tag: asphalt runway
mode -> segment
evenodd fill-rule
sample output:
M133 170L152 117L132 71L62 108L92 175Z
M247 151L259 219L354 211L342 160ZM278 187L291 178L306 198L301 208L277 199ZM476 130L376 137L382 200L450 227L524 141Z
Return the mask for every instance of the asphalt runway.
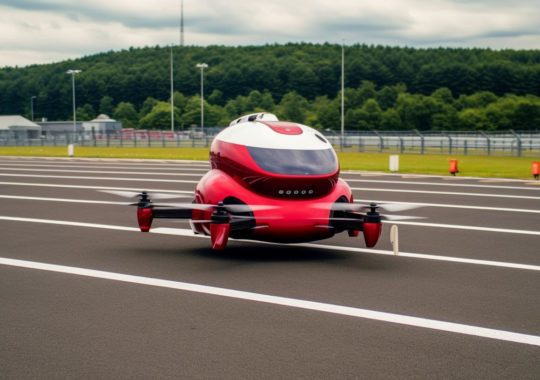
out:
M349 182L357 201L420 203L426 207L399 213L426 218L385 224L377 249L365 249L363 238L350 238L343 234L311 244L283 245L231 240L226 251L213 252L208 238L192 235L188 223L158 219L151 234L138 233L134 207L126 207L127 200L97 190L104 189L175 191L189 202L196 183L209 167L205 162L22 158L0 157L0 377L4 379L48 378L160 378L229 379L248 378L481 379L539 379L540 368L540 181L500 180L342 172L341 177ZM399 225L401 255L393 257L388 236L390 224Z

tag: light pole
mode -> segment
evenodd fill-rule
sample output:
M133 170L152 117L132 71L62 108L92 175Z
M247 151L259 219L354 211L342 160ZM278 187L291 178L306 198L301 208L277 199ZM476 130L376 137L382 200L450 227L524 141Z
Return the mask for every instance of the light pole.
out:
M209 66L205 63L200 63L195 66L199 68L200 68L201 76L201 131L204 132L204 69L208 67Z
M344 74L345 76L344 69L344 43L342 40L341 53L341 141L341 150L343 150L344 136L344 123L345 119L344 112Z
M81 72L81 70L75 70L69 69L66 73L71 75L72 77L72 95L73 115L73 127L74 139L75 141L76 133L76 105L75 84L75 75Z
M34 121L34 99L38 98L35 96L31 96L31 120Z
M173 48L171 45L170 50L170 89L171 117L171 131L174 132L174 98L173 77Z

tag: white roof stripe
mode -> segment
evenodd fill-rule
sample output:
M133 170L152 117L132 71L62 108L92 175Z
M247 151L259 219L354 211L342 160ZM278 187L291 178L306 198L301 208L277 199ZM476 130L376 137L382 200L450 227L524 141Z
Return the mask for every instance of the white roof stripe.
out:
M276 149L318 150L322 150L332 148L328 142L324 142L315 136L318 132L312 128L301 124L295 124L301 128L303 133L298 135L290 135L279 133L275 131L267 125L257 122L246 122L227 127L214 138L220 141L253 147Z

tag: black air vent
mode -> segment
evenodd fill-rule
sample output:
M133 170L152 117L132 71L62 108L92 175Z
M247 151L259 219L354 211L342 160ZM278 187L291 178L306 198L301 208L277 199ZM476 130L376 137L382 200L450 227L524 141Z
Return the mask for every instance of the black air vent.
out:
M329 143L328 142L324 137L319 134L315 134L316 137L321 141L325 143Z

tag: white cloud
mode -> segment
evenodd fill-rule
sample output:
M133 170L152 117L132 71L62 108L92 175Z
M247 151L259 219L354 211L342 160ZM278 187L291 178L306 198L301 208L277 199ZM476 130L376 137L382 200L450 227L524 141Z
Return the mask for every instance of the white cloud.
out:
M511 2L499 0L359 0L275 0L266 2L249 0L184 0L186 43L192 45L224 44L229 45L241 45L280 42L340 42L343 38L348 43L376 43L392 45L425 46L477 46L497 48L540 48L540 0L515 0ZM82 0L75 2L68 0L0 0L0 66L50 62L111 50L123 49L132 46L165 45L178 42L180 0L138 1Z

